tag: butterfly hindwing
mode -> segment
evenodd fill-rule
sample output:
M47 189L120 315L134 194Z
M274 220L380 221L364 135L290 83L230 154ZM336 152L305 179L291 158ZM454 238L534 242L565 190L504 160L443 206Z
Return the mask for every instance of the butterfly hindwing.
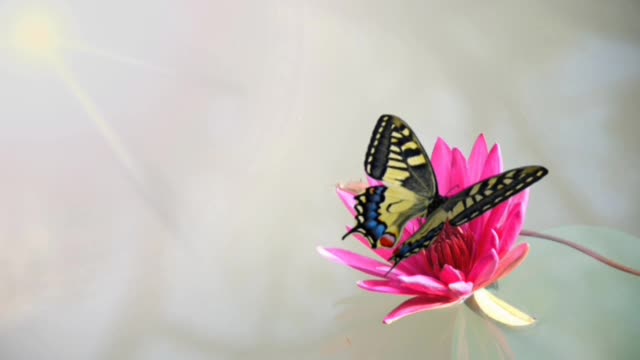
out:
M430 245L437 237L448 222L453 226L459 226L469 222L497 206L508 199L524 190L548 174L548 170L541 166L526 166L506 171L500 174L472 185L457 195L449 199L430 215L426 224L422 227L398 249L392 260L396 266L400 262Z
M355 206L357 224L343 236L343 239L354 232L365 236L374 250L379 244L385 247L393 247L398 239L405 224L418 214L424 213L426 209L425 202L417 199L417 195L406 189L396 186L388 187L383 185L367 187L363 193L355 197L357 202Z

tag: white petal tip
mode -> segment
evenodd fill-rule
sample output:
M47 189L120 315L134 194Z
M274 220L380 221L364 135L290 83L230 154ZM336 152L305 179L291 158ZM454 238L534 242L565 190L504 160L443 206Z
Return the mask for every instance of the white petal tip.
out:
M536 322L535 318L517 309L498 298L485 289L475 291L473 297L481 311L490 318L500 323L508 326L517 327L528 326L532 325Z
M333 260L337 260L337 258L330 252L325 248L321 246L317 246L316 249L317 252L322 256L329 259Z

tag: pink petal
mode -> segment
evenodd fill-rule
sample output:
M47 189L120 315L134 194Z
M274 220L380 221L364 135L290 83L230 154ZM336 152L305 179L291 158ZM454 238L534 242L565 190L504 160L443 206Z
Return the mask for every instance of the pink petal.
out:
M487 237L491 230L502 228L507 221L506 216L519 207L523 218L525 217L529 194L529 190L526 190L503 203L490 211L486 216L488 215L484 228L480 229L481 228L476 229L479 234L483 234ZM504 245L503 244L504 241L501 235L501 249ZM505 254L501 251L498 255L502 256Z
M357 283L359 287L367 291L386 294L393 295L414 296L423 294L422 292L411 288L402 286L402 284L396 281L384 280L364 280Z
M424 275L412 275L410 276L398 276L398 280L404 283L406 287L422 292L420 293L435 295L446 295L448 292L447 287L443 283L436 279L432 277Z
M471 294L474 288L474 284L471 282L460 281L458 282L452 283L448 285L449 289L458 297L463 297Z
M420 312L430 310L442 308L456 304L461 302L463 300L457 299L450 299L433 296L417 296L406 301L397 307L391 312L387 316L383 321L385 324L389 324L404 317Z
M517 204L518 202L521 203L521 207L523 211L523 216L527 215L526 214L526 210L528 206L529 197L530 193L530 189L528 189L523 191L519 194L514 197L513 197L512 201Z
M495 144L492 148L487 158L481 175L480 180L483 180L498 174L501 173L503 168L500 148L498 144Z
M402 261L399 267L404 267L405 271L408 272L419 273L423 272L426 266L424 256L421 254L417 254ZM418 218L409 222L404 228L401 240L397 246L402 246L407 240L419 230L426 221L424 218ZM391 258L392 250L389 256L387 260ZM411 272L406 270L411 269Z
M356 212L354 208L357 202L353 194L345 190L339 186L336 189L336 191L343 203L347 208L350 213L355 216Z
M481 174L472 178L467 174L467 187L480 181L485 180L498 174L502 171L502 161L500 148L498 144L495 144L491 149L490 153L485 158L486 160L483 165L483 169L477 171ZM490 215L493 211L490 211L470 223L470 229L474 234L483 235L486 224L489 219Z
M487 145L486 140L483 134L480 134L477 139L472 150L469 160L468 165L468 172L467 176L468 180L468 183L474 183L479 180L483 170L488 154L488 149Z
M426 261L423 253L419 253L409 257L402 261L402 263L397 267L401 267L407 273L418 273L416 274L424 273L426 268Z
M426 219L422 217L418 217L408 222L405 227L403 231L403 235L401 241L403 243L407 240L414 234L426 223Z
M521 210L521 206L519 206L513 209L508 213L501 231L500 255L504 256L512 247L515 243L523 226L524 218Z
M476 229L476 234L481 234L484 236L489 236L491 231L495 229L498 229L503 222L503 219L505 214L511 205L510 206L510 201L506 201L493 209L478 219L483 219L484 223Z
M446 195L451 196L456 194L464 190L466 186L467 171L466 167L466 160L463 154L456 147L452 152L452 159L450 172L449 177L449 187Z
M336 263L348 266L367 274L379 277L384 277L389 267L389 265L352 252L347 250L336 248L330 248L316 247L318 253L329 260Z
M385 185L382 181L375 179L369 176L367 176L367 179L370 186L374 186Z
M386 261L392 256L393 252L393 250L388 248L383 247L379 247L375 249L371 249L369 241L363 236L361 234L355 233L352 236L354 237L367 248L373 252L382 259ZM351 227L347 227L347 231L348 231L352 228Z
M498 249L501 240L495 230L491 229L488 235L480 238L476 248L475 260L476 262L480 259L482 259L487 256L491 254L491 252Z
M338 188L350 193L355 196L356 195L363 193L370 185L366 182L358 181L352 181L354 182L342 183L338 184L337 188Z
M465 281L465 279L464 274L460 271L454 268L448 264L446 264L443 268L439 275L441 281L446 284L454 283L460 281Z
M507 276L521 264L525 260L528 255L530 247L528 243L522 243L509 252L505 257L501 259L498 268L494 277L496 282L503 278Z
M468 280L472 282L476 285L475 288L478 289L488 285L493 282L492 279L496 273L500 260L496 251L492 250L488 255L480 259L475 265L468 276Z
M486 224L489 217L492 211L490 211L475 219L474 220L467 224L469 228L469 231L477 236L483 234L486 228Z
M440 194L445 194L449 191L448 187L449 183L449 174L451 166L451 150L447 143L442 139L438 138L433 150L431 160L432 164L437 180Z

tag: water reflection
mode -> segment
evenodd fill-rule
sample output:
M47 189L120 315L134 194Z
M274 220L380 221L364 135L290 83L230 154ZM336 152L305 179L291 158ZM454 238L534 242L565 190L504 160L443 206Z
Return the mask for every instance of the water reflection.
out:
M439 310L429 311L408 317L390 325L383 325L382 320L388 311L402 301L403 297L392 297L373 294L359 294L340 301L337 305L342 311L336 319L336 334L322 354L352 359L387 359L391 358L434 359L507 359L570 358L601 359L610 355L620 359L632 358L640 350L640 346L635 340L639 334L640 316L631 311L631 303L640 296L640 279L607 267L576 251L544 240L531 239L532 251L526 262L497 288L490 289L502 298L536 316L538 323L530 327L516 328L501 325L488 318L472 306L461 305ZM565 227L544 232L577 242L596 250L606 248L607 255L628 265L638 267L638 249L640 239L612 229L589 227Z
M373 294L362 294L341 301L342 314L335 321L340 334L328 344L325 354L352 359L383 359L400 358L423 359L513 359L514 355L504 333L513 329L503 329L488 319L462 305L440 310L427 312L408 317L390 325L382 325L381 318L393 301L398 301L399 297L389 301Z

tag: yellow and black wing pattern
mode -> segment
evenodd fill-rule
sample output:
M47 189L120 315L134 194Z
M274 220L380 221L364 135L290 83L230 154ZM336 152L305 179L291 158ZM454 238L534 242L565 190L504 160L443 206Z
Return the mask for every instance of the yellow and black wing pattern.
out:
M405 225L411 220L421 215L425 216L440 206L446 199L438 193L437 181L428 155L410 127L399 117L392 115L382 115L376 123L366 152L364 165L366 173L372 178L382 181L385 185L368 187L362 194L356 196L357 203L355 207L357 224L342 237L344 238L353 233L360 233L368 240L372 248L376 249L379 244L386 247L393 247L399 238Z
M541 166L526 166L509 170L469 187L457 195L447 200L437 209L430 214L428 221L399 248L391 259L395 266L405 259L428 247L437 238L447 222L453 226L459 226L469 222L524 190L548 174L548 170Z
M382 181L389 186L400 186L427 200L431 200L438 196L438 188L435 174L428 156L422 145L409 126L401 118L391 115L382 115L378 120L372 134L365 158L364 167L367 174L373 178Z
M426 211L426 201L410 191L400 187L389 187L380 185L366 188L363 193L355 197L357 203L355 207L357 224L343 236L343 239L353 233L358 233L364 236L369 241L371 248L375 249L379 244L385 247L393 247L399 238L404 227L408 222Z

